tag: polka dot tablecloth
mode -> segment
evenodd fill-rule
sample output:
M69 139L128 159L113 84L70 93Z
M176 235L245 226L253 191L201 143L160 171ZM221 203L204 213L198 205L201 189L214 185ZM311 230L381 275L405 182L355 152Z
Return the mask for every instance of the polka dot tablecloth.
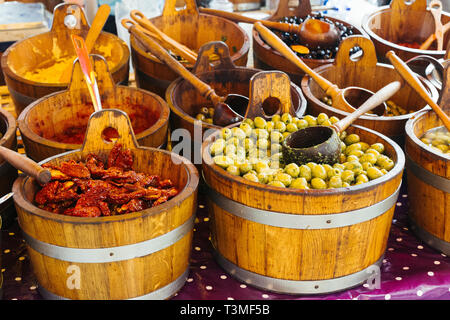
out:
M386 250L381 269L381 280L377 289L373 289L367 284L337 293L322 295L295 295L279 294L257 289L235 279L224 271L216 262L212 255L209 239L209 220L204 196L199 193L199 198L190 265L190 272L186 283L172 299L179 300L292 300L337 300L366 300L370 299L385 300L410 300L419 299L450 300L450 258L428 246L420 240L410 231L407 216L409 203L404 182L396 207ZM2 232L2 270L4 278L3 293L3 299L34 300L42 299L37 289L37 284L31 269L24 241L21 235L19 227L15 223Z

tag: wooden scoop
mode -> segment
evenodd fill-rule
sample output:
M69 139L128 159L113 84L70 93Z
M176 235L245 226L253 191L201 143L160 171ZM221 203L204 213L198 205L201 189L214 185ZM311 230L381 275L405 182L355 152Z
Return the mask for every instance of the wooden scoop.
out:
M320 87L324 90L326 94L332 98L332 107L348 112L352 112L356 110L349 101L362 100L360 99L353 99L359 96L366 97L373 94L371 91L363 88L355 87L351 87L344 89L340 89L335 85L314 71L299 58L283 41L267 28L260 23L258 22L253 25L260 34L264 40L282 55L317 82ZM384 101L380 106L374 109L375 114L382 116L387 108Z
M430 7L431 12L433 16L435 24L435 30L434 34L436 38L437 42L437 50L442 52L443 48L443 33L444 35L443 26L441 21L442 11L442 5L441 1L437 0L432 0L429 5Z
M87 49L89 53L91 52L97 39L101 32L109 16L111 9L109 5L103 3L98 9L89 30L85 40ZM69 65L63 72L60 78L60 82L65 83L69 82L70 78L71 72L73 65Z
M335 25L316 19L308 19L299 25L264 20L260 20L248 17L235 13L218 10L203 8L198 8L201 13L209 14L221 17L238 22L254 24L258 22L269 28L275 29L284 32L293 33L297 34L302 44L308 44L308 47L314 49L319 46L323 48L336 46L340 39L340 34Z
M290 134L282 143L282 148L283 160L287 163L293 162L300 165L308 162L325 163L332 165L338 162L341 151L341 142L339 138L340 133L348 128L355 120L368 111L374 108L391 97L400 89L401 84L398 80L387 85L378 91L373 95L355 111L341 120L330 126L314 126L304 128Z
M43 184L48 183L51 179L51 175L50 171L44 168L34 161L19 153L4 147L0 145L0 156L4 158L10 164L17 169L36 179L38 183Z
M145 34L133 26L128 29L143 46L159 59L168 65L173 70L197 89L202 96L212 101L215 109L213 120L213 124L220 126L226 126L236 122L242 121L249 102L248 98L244 96L236 94L228 94L227 96L223 97L217 95L212 87L202 81L188 70L153 39L145 35Z
M391 50L385 55L390 61L397 71L408 83L430 106L436 113L442 121L449 132L450 130L450 119L447 115L432 99L423 85L417 77L408 66L408 65L399 58L394 52Z

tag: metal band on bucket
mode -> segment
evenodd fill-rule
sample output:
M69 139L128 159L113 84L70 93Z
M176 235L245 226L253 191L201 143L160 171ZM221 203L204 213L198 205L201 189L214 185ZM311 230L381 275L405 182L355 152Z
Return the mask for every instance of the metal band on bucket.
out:
M290 214L264 210L251 207L227 198L213 189L207 183L208 194L213 202L221 208L229 213L244 219L258 223L271 226L293 229L328 229L348 226L367 221L382 215L396 204L401 185L401 183L395 192L385 199L371 206L359 209L336 214L314 215L304 215Z
M429 185L446 193L450 193L450 181L446 178L435 174L425 169L419 165L405 152L406 166L407 170L411 172L418 178Z
M129 300L162 300L166 299L170 297L178 291L179 291L186 281L189 273L189 265L183 274L175 280L167 285L156 290L152 292L138 297L126 299ZM47 300L70 300L70 299L57 295L49 291L40 285L39 285L38 289L43 298Z
M138 257L142 257L161 250L170 246L177 242L193 229L195 215L192 215L185 223L167 233L152 239L128 245L106 248L72 248L59 246L43 242L34 238L23 232L24 238L29 246L36 251L46 256L60 260L72 262L85 263L106 263L132 259Z
M411 226L411 230L422 240L428 245L431 247L436 249L447 255L450 255L450 242L447 242L437 237L421 227L410 217L409 216L409 221Z
M270 277L255 273L241 268L228 260L224 257L214 248L213 255L220 266L232 276L252 286L278 293L291 294L317 294L330 293L350 288L361 284L365 281L379 275L380 268L382 261L383 255L373 264L355 273L348 275L336 278L320 280L290 280Z

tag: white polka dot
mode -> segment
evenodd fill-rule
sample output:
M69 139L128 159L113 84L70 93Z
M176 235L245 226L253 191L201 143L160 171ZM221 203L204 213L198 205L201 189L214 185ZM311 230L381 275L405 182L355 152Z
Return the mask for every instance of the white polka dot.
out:
M267 294L262 294L262 297L265 298L269 298L269 295Z
M200 251L202 249L200 247L196 247L194 248L196 251Z
M430 271L426 274L428 274L428 276L434 276L434 272Z
M397 202L397 206L402 206L402 203L401 202Z
M405 270L409 270L409 267L407 266L405 266L401 269Z
M391 295L390 294L386 294L384 298L386 299L384 300L390 300L391 299Z
M417 254L413 253L410 255L413 257L417 257Z
M224 280L225 279L227 279L227 276L225 275L221 275L220 278Z
M420 290L418 290L416 294L418 295L416 296L420 296L419 297L423 295L423 292Z
M402 280L402 277L397 277L394 279L398 281Z
M422 249L425 248L421 245L418 245L417 247L418 249Z
M199 267L201 268L199 269L206 269L207 267L203 265Z
M247 288L247 285L243 284L241 284L240 287L243 288Z
M207 290L211 290L214 288L211 286L206 286L205 289Z
M397 242L401 242L403 239L399 237L399 238L396 239Z
M434 261L435 266L436 265L439 265L440 263L440 261L436 261L438 260Z

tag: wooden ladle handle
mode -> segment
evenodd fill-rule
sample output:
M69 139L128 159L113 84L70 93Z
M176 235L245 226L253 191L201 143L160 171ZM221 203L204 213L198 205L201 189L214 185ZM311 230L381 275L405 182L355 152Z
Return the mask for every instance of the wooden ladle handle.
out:
M183 78L194 86L199 92L203 96L208 99L212 99L211 100L215 106L223 100L217 95L212 87L205 83L195 76L190 72L179 62L174 58L162 47L154 40L150 37L147 36L133 26L128 29L130 33L134 35L139 42L148 50L160 60L168 65L171 69L177 73Z
M318 84L327 94L333 98L338 95L340 91L338 87L314 71L301 60L284 42L271 31L259 22L254 24L254 28L258 31L262 38L271 46L287 59L294 64L304 72L313 78Z
M19 170L34 178L41 184L45 184L51 180L51 175L50 171L44 168L30 158L24 156L19 153L4 147L0 145L0 155L9 163L14 167Z
M420 81L408 66L391 50L385 55L390 61L397 71L420 96L427 102L436 113L442 121L449 132L450 130L450 119L436 103L432 99L428 93L426 89Z
M432 14L435 22L435 34L437 42L437 50L442 52L443 48L443 26L441 21L442 11L442 5L441 1L437 0L432 0L429 5Z
M399 81L395 81L382 88L374 94L352 113L334 124L333 126L339 133L343 131L351 124L362 115L383 103L395 94L401 87L401 83Z

